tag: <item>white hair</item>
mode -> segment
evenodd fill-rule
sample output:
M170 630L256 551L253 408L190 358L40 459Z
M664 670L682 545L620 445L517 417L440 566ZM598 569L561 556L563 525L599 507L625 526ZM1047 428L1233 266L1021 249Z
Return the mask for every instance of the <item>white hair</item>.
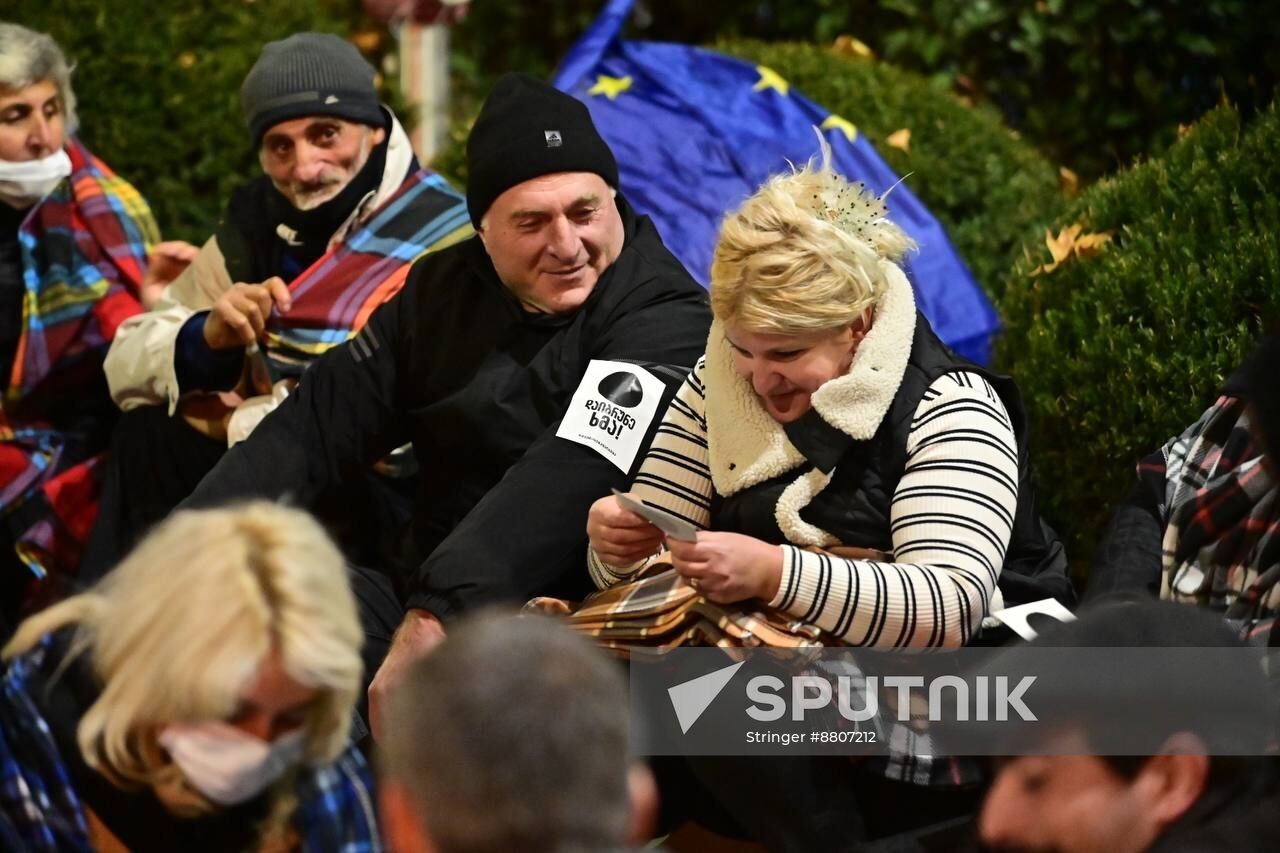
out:
M71 83L72 66L68 64L62 50L50 36L13 23L0 22L0 90L18 91L41 81L54 82L61 100L67 134L73 134L78 127L75 96Z

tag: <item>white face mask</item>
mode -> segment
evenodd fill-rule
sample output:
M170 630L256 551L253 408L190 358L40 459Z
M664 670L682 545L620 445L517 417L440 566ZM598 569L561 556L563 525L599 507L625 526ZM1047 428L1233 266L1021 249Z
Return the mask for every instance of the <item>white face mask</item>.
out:
M15 162L0 160L0 199L11 206L20 209L33 205L54 189L62 180L70 175L72 170L71 162L65 150L61 149L49 156L38 160Z
M250 800L265 790L301 758L304 745L304 729L296 729L269 743L225 723L212 722L195 724L172 724L164 728L159 735L159 744L167 750L190 784L213 802L226 807Z

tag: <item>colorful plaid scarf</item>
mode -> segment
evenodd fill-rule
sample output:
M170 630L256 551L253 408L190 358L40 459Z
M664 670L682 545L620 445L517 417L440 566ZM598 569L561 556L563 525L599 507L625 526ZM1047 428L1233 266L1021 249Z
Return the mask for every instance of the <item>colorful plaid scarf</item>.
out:
M159 234L146 202L132 186L118 177L75 138L66 143L73 174L35 207L18 231L24 270L23 328L0 414L0 514L9 514L43 488L56 514L83 515L82 507L70 506L59 512L57 500L78 494L89 472L81 460L62 459L64 438L57 424L49 423L42 412L43 401L80 396L100 378L102 360L119 324L142 309L135 295L144 275L149 252ZM19 550L39 577L45 573L30 551ZM55 477L68 476L66 486L53 483Z
M70 139L66 148L72 164L72 175L34 209L19 231L25 275L24 328L6 392L6 404L16 402L69 363L104 351L120 323L141 310L135 296L146 269L148 252L160 237L150 211L140 194L88 151L78 140Z
M1248 636L1269 630L1280 609L1280 504L1276 483L1263 463L1262 452L1251 430L1245 400L1224 395L1191 427L1139 466L1143 477L1164 474L1167 525L1162 545L1162 598L1196 603L1222 611Z
M472 233L464 198L440 176L427 170L418 170L364 224L290 283L294 304L286 316L274 313L268 327L266 353L274 374L295 376L318 355L356 335L373 311L401 289L414 260L469 238Z
M269 380L299 375L312 359L357 333L375 308L395 294L402 287L413 260L467 238L472 232L463 197L439 175L420 169L404 181L399 190L344 241L313 264L289 285L295 299L288 315L273 314L265 349ZM81 550L97 514L97 479L92 460L46 481L38 497L49 506L20 537L19 554L38 576L71 574L79 563ZM41 600L56 600L63 592L56 585L40 592Z

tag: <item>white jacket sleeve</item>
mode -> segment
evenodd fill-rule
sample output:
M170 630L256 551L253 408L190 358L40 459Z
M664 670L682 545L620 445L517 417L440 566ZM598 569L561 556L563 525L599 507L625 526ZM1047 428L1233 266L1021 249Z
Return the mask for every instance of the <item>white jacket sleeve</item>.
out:
M170 414L174 414L180 394L175 367L175 348L179 331L192 314L210 309L219 297L233 286L221 251L214 237L210 237L190 266L169 285L151 311L132 317L120 326L106 358L104 367L112 398L121 409L127 411L146 405L167 405Z

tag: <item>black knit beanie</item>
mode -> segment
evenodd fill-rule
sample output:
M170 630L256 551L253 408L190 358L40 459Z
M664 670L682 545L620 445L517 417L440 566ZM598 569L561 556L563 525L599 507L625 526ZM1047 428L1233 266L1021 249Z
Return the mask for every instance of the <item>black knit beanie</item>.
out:
M286 120L313 115L333 116L377 127L385 126L385 117L380 107L374 83L375 71L353 44L332 33L297 33L285 39L268 43L245 79L240 92L242 112L256 150L269 127Z
M618 184L618 168L612 152L597 131L586 106L571 96L526 74L510 73L501 78L488 97L472 129L467 145L469 174L467 190L468 207L473 225L478 228L483 217L496 198L508 189L525 181L545 175L566 172L588 172L597 174L615 189Z

